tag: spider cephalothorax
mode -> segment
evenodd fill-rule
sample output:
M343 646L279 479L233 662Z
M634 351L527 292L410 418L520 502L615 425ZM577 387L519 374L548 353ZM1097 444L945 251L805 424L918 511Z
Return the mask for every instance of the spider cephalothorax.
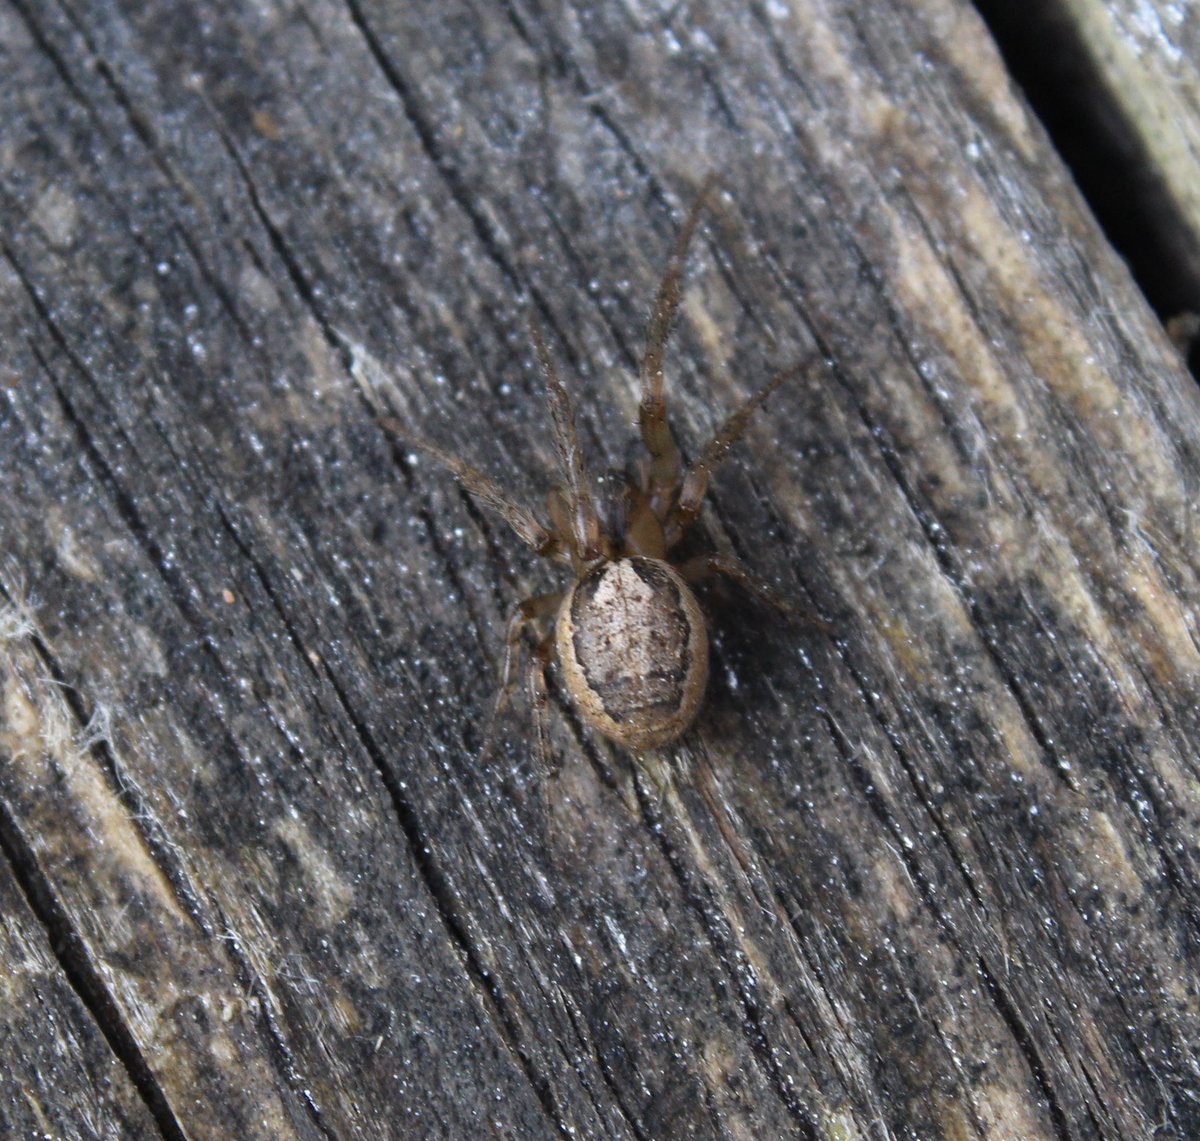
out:
M514 661L524 630L531 623L554 616L554 629L539 640L529 659L529 688L539 710L545 702L544 665L556 657L568 695L582 717L605 737L638 751L672 743L692 724L703 700L708 668L707 633L703 614L688 584L715 573L726 574L761 594L767 594L734 559L706 554L681 562L672 561L672 551L698 515L711 472L742 433L749 418L787 374L781 372L728 418L692 463L685 468L669 427L663 395L662 356L679 303L683 262L711 186L710 179L689 212L666 267L653 308L641 370L640 431L647 455L601 516L594 503L576 432L572 407L537 324L533 323L533 341L545 376L560 482L548 495L546 525L476 469L412 433L397 420L383 420L384 426L449 469L466 490L503 518L535 553L570 565L574 578L566 590L520 601L509 618L499 708L512 688Z

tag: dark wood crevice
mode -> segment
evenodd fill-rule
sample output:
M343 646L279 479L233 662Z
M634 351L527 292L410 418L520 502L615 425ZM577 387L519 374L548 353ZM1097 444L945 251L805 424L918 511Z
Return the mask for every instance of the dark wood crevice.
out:
M1112 245L1127 262L1143 293L1164 322L1178 315L1200 311L1200 244L1147 152L1140 133L1144 125L1131 120L1104 67L1079 39L1078 30L1058 4L1017 5L1001 0L975 0L1012 74L1049 135L1057 154L1067 166Z

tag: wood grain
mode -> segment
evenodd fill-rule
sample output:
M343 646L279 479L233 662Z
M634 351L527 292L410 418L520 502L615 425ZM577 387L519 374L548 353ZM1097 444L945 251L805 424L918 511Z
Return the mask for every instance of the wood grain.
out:
M650 6L429 3L5 3L0 4L0 488L0 835L5 997L0 1133L73 1137L1180 1137L1200 1135L1197 1035L1200 408L1192 381L1024 104L972 9L953 0ZM733 589L707 591L715 677L697 728L671 752L636 759L588 735L551 685L552 776L540 772L521 700L480 763L510 605L561 581L429 461L391 445L377 417L398 417L540 509L554 457L526 319L536 312L571 393L593 476L624 465L636 432L636 366L651 300L683 211L710 170L723 188L688 267L683 320L668 355L667 398L680 445L693 455L727 412L780 367L801 363L714 479L703 529L816 620L791 626Z

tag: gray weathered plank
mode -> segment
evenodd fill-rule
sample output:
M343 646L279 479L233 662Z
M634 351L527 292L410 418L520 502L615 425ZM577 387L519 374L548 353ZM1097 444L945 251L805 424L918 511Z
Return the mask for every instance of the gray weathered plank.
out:
M6 863L0 870L0 960L4 968L0 978L0 1055L5 1061L5 1099L0 1105L0 1133L9 1138L52 1137L123 1139L159 1136L153 1118L90 1011L81 1002L75 986L46 939L46 932L28 906Z
M634 7L332 3L9 4L0 9L7 68L0 90L0 307L6 388L0 425L5 600L37 620L4 644L5 735L0 771L4 851L43 923L78 947L75 983L164 1134L203 1137L552 1136L1188 1136L1197 1133L1197 396L1161 332L1012 88L976 17L952 1ZM710 591L716 671L708 708L681 747L640 764L584 734L554 691L550 733L560 773L541 781L519 701L492 759L476 759L495 685L506 606L557 581L435 468L389 446L375 415L401 416L536 503L553 454L524 324L536 309L571 388L594 470L623 465L633 433L636 360L648 305L682 210L709 169L727 190L693 257L668 394L687 449L777 365L810 361L803 378L779 391L715 484L707 531L822 621L790 629L731 591Z

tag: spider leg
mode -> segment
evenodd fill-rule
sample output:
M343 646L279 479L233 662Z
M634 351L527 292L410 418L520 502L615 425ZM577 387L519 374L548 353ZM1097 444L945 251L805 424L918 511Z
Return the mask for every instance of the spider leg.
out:
M651 497L641 488L631 483L626 486L623 497L624 519L620 534L622 552L662 560L666 558L667 546L662 523L655 511Z
M517 603L510 615L507 626L505 642L505 655L502 674L502 691L507 690L512 691L514 663L524 629L530 622L553 615L557 611L562 599L563 591L534 596Z
M793 608L775 591L751 572L738 559L718 554L709 554L696 557L675 566L675 570L687 581L693 583L721 574L731 579L754 597L790 618L794 615Z
M535 596L521 601L513 607L506 625L505 648L500 685L486 728L483 746L479 756L480 761L485 760L494 743L496 726L499 718L508 704L514 685L514 672L522 636L529 623L554 613L562 599L562 591Z
M539 555L552 556L563 550L560 537L542 526L529 511L508 497L493 481L473 467L434 444L412 433L398 420L391 418L382 418L378 421L383 428L406 443L428 455L454 475L462 487L474 496L486 507L504 519L522 541Z
M552 768L546 732L546 715L548 703L548 695L545 677L545 668L553 654L553 631L537 645L529 656L526 668L526 682L528 698L533 715L538 771L538 784L542 792L544 819L549 822L552 818L548 793L549 779L557 770Z
M675 487L680 469L680 455L669 428L663 396L663 356L680 301L683 264L704 207L716 183L715 175L709 174L684 222L666 266L651 313L645 350L640 370L641 394L639 421L643 442L651 458L646 488L654 497Z
M592 499L582 453L579 446L572 405L555 367L536 317L531 314L530 321L532 339L547 383L548 402L560 472L569 509L574 558L580 562L589 562L600 553L600 534L598 518Z
M552 486L546 497L547 512L552 530L561 535L569 537L573 535L573 513L568 493L558 486ZM574 547L571 551L574 560Z
M779 385L797 372L799 368L791 368L778 373L756 393L750 397L731 414L705 447L698 458L690 465L684 475L678 499L668 515L665 527L668 545L674 544L698 515L711 473L744 432L750 418Z

